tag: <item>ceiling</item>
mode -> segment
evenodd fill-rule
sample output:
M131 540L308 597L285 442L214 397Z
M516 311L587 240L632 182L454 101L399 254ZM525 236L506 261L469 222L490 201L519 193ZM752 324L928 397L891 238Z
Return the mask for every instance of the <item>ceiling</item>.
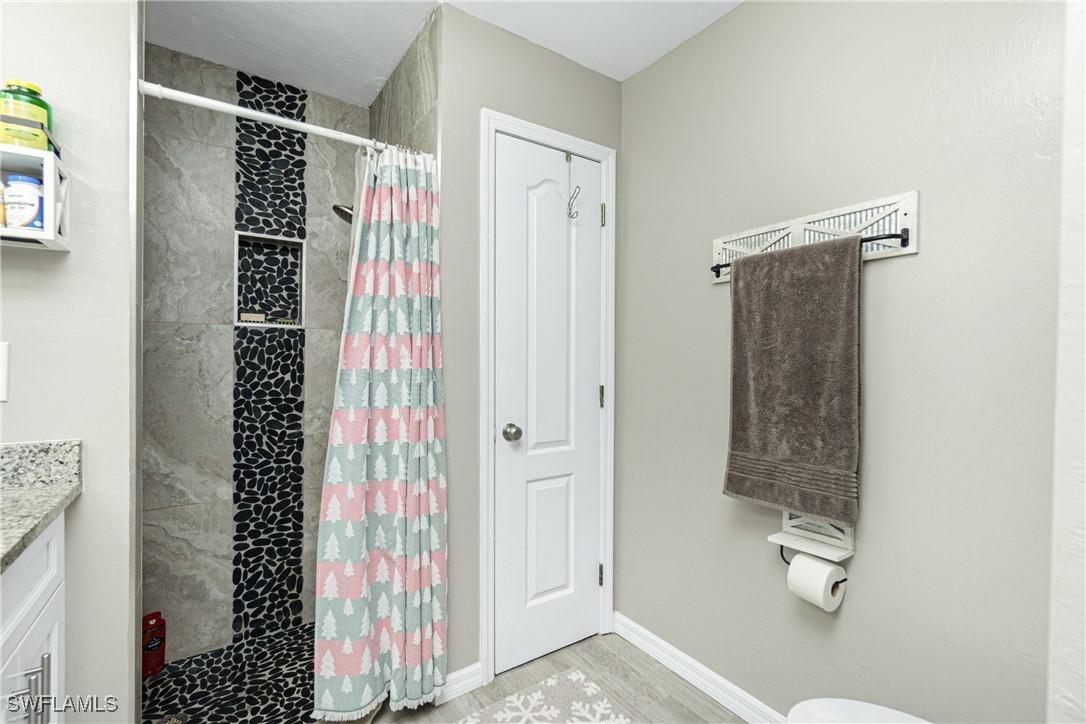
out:
M738 5L740 0L704 0L700 2L677 1L543 2L537 0L494 2L481 2L452 0L451 4L485 21L518 35L618 81L623 81L640 71L703 29Z
M433 2L352 2L317 0L288 0L273 2L254 0L156 0L146 4L146 41L234 68L369 107L437 3Z
M368 1L353 0L156 0L146 4L146 41L230 67L369 107L437 3L431 0ZM516 1L484 2L452 0L456 7L621 82L644 68L738 5L739 0L571 2Z

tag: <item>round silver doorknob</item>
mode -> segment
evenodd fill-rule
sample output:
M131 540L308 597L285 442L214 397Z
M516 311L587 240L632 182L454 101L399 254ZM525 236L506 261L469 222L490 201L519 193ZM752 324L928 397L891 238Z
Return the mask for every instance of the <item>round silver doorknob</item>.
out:
M514 423L507 423L502 430L502 436L506 441L513 442L520 440L523 433L522 429Z

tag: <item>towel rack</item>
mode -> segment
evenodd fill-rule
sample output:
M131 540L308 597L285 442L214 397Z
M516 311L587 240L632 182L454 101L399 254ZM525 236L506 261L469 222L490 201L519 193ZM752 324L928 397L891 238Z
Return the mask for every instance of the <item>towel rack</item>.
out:
M856 235L860 237L862 261L866 261L918 254L919 236L917 231L919 223L918 190L911 191L820 211L712 239L712 255L709 261L713 285L730 283L732 274L731 266L738 257L818 243L841 237Z
M875 242L885 240L896 239L901 241L900 246L906 249L909 245L909 228L902 228L899 233L892 233L861 237L859 243ZM731 266L730 262L710 266L710 270L719 278L722 270Z

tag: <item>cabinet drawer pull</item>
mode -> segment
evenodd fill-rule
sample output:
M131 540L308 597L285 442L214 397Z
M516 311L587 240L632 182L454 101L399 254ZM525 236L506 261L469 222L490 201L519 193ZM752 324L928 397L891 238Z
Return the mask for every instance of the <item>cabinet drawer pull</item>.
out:
M26 720L28 724L41 724L40 719L38 715L37 708L40 703L41 677L41 673L29 673L27 676L29 696L26 700L27 704L26 715Z
M27 678L28 684L27 688L11 694L11 697L24 696L29 697L30 704L25 717L29 724L49 724L51 703L41 699L51 694L51 654L45 653L41 655L40 666L27 670L21 674ZM40 706L40 711L36 708Z
M26 720L30 721L32 716L31 710L32 698L34 694L32 689L29 685L28 687L12 692L8 695L8 700L15 700L23 703L25 707L23 715L18 718L21 720Z

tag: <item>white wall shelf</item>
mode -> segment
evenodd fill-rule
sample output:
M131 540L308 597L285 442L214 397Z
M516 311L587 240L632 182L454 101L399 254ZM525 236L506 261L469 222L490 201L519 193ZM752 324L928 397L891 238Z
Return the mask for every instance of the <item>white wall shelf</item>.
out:
M846 560L854 555L854 551L843 548L793 534L781 531L767 537L769 542L835 562Z
M70 250L66 236L68 225L68 209L69 179L60 160L53 152L4 144L0 144L0 169L5 177L10 174L24 174L41 178L43 182L43 229L32 229L0 226L0 235L3 247L35 249L65 252Z

